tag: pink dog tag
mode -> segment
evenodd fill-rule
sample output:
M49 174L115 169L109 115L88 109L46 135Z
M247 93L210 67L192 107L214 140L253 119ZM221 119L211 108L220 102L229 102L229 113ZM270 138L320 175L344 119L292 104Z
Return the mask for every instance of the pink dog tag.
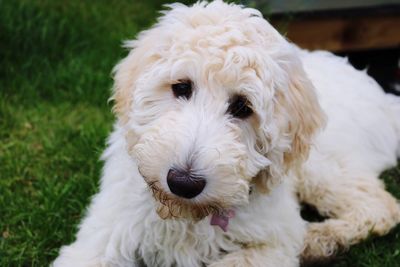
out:
M220 214L213 214L211 218L210 225L218 225L225 233L227 230L227 228L229 223L229 219L233 218L235 215L235 211L233 210L227 210Z

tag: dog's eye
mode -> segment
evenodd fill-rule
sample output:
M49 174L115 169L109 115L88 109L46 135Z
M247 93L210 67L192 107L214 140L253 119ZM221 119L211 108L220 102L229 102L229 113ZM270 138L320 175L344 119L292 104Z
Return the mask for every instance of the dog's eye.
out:
M191 81L186 80L184 81L179 81L178 83L172 84L172 90L175 97L180 98L178 97L183 97L187 99L189 99L192 93L192 85Z
M253 111L249 106L249 102L245 96L237 95L230 100L230 103L228 109L228 113L232 115L233 117L237 118L244 119L252 115Z

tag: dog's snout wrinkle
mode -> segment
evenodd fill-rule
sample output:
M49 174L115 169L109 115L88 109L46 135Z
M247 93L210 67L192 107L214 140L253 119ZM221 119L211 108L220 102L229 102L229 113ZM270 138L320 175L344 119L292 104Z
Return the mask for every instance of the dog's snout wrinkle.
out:
M167 183L172 193L178 196L189 199L193 198L198 195L202 192L206 184L206 180L202 176L196 175L189 171L185 170L177 169L173 168L168 171L167 177Z

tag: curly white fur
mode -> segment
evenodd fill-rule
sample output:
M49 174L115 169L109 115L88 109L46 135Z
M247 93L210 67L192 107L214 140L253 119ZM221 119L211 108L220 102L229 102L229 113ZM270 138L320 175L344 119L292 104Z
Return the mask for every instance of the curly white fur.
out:
M366 73L355 70L343 59L326 52L306 52L287 42L256 10L218 1L210 3L201 2L189 7L179 4L171 5L154 27L141 33L137 40L126 43L131 52L115 69L114 97L118 119L102 158L105 162L99 193L94 197L73 244L63 247L52 266L138 266L143 263L149 266L298 266L300 253L307 260L329 257L337 251L363 239L370 233L384 234L400 221L400 208L396 200L386 192L377 177L383 170L396 164L396 154L400 157L400 102L398 98L386 95ZM189 163L208 180L202 193L189 201L173 195L166 181L168 170L173 166L185 166ZM238 94L246 96L255 114L242 121L227 114L229 99ZM306 224L299 215L299 202L305 202L315 206L320 213L331 218L321 223ZM232 208L237 215L230 220L227 233L209 223L211 215ZM193 81L193 94L190 99L177 99L171 91L171 84L184 79Z

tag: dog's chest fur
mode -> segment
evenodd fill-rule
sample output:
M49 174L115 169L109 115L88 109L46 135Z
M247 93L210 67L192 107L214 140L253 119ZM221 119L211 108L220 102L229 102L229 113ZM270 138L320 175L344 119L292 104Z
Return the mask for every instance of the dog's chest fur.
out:
M241 248L241 244L234 240L231 234L224 234L221 230L209 225L209 218L206 218L201 221L196 223L182 220L156 220L152 223L146 225L139 247L136 253L148 266L160 266L166 263L171 266L175 265L180 266L202 266L202 263L209 263L218 259L228 252L239 250Z
M286 201L278 202L277 196L285 192L284 187L276 189L276 193L270 196L253 196L258 199L251 200L248 206L236 209L236 216L230 220L227 232L223 232L219 227L210 225L210 215L197 223L186 219L178 220L163 220L158 217L153 210L147 212L147 214L140 223L143 228L140 237L140 243L136 252L136 256L147 266L188 266L204 266L221 258L228 253L240 250L244 246L250 246L264 243L269 240L272 243L276 242L274 232L278 227L289 235L296 235L296 229L285 228L289 226L285 217L290 215L283 206L292 205ZM271 217L281 216L282 220L271 220ZM301 237L302 228L299 228L297 234ZM298 220L298 218L290 218L290 220ZM149 195L149 202L153 201Z

